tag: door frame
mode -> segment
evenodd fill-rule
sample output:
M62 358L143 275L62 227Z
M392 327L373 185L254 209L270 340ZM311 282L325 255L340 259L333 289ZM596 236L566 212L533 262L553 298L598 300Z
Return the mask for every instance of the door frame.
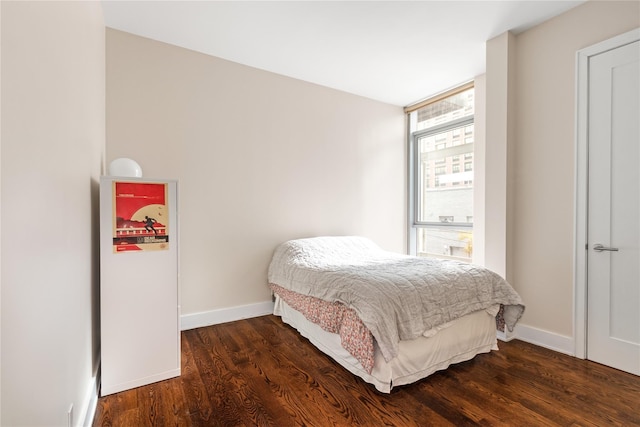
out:
M588 133L589 61L590 57L640 40L640 27L628 32L580 50L576 53L576 130L575 149L576 155L575 168L576 172L575 185L575 228L574 261L574 355L583 359L587 358L587 266L588 220Z

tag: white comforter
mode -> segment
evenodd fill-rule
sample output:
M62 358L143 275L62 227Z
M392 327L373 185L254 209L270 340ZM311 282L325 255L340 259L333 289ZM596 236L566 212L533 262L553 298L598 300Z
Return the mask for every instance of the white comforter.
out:
M270 282L299 293L332 302L337 301L354 309L375 338L386 361L396 358L399 341L415 339L426 331L470 313L499 304L504 304L504 320L510 331L524 312L524 306L519 296L511 286L497 274L479 266L453 261L408 256L385 251L367 238L346 236L342 237L323 237L294 240L283 243L275 250L269 269L268 278Z

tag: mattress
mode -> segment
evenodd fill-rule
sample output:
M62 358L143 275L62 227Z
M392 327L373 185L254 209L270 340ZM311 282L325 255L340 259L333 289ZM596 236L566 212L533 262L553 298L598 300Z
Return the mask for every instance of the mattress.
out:
M299 312L290 307L286 302L275 295L274 315L280 316L285 323L293 327L321 351L329 356L346 369L366 382L372 384L379 392L390 393L394 386L406 385L428 376L437 371L445 369L452 364L458 363L472 359L475 355L497 350L496 325L495 316L500 306L494 306L489 309L474 312L448 323L445 327L433 332L433 336L404 341L400 341L398 355L387 363L376 345L374 356L375 362L371 374L367 373L360 363L342 347L339 335L325 331L319 326L309 321Z

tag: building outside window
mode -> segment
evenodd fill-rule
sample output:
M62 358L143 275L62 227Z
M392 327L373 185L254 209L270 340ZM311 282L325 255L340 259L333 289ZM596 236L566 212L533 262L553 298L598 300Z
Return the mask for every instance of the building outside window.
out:
M428 257L451 258L471 262L473 250L473 206L474 90L472 85L468 85L463 88L431 102L427 101L418 108L409 111L410 157L411 185L410 185L409 252L414 255ZM463 166L460 166L460 159L464 159Z

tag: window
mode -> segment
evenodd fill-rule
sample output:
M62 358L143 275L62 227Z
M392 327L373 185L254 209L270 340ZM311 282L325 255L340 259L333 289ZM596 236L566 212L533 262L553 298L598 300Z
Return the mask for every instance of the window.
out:
M473 248L473 192L474 90L471 84L447 96L440 97L432 102L427 101L418 108L409 109L410 159L411 180L410 184L410 254L429 257L451 258L471 262Z

